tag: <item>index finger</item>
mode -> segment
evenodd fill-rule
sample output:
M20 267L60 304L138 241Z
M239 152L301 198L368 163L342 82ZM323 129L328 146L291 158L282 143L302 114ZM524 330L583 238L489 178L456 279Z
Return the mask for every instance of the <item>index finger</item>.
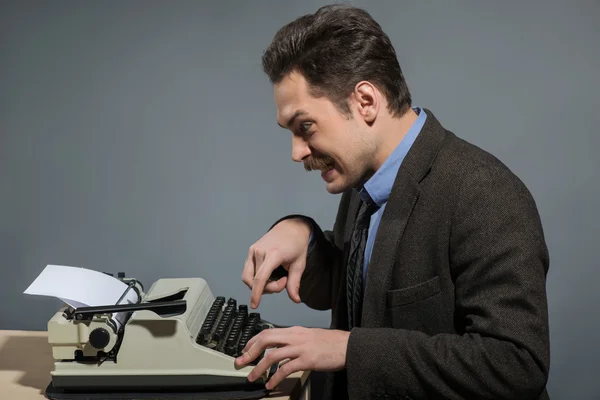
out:
M270 252L265 258L262 264L258 268L258 270L255 275L252 283L251 306L255 310L258 306L265 287L270 277L271 273L275 268L281 264L281 260L279 256L273 254L275 253Z
M248 253L247 257L245 261L243 270L242 275L242 281L252 290L252 282L254 277L255 269L253 253L253 249L251 248Z

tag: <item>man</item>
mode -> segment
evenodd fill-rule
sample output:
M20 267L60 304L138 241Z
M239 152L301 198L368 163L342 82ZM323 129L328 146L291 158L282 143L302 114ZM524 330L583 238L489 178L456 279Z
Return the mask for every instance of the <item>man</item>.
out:
M291 373L301 370L327 371L326 397L358 399L543 399L548 398L545 388L549 370L549 341L545 282L549 259L536 204L522 182L497 159L445 129L430 110L411 106L411 97L389 38L365 11L347 6L328 6L282 27L263 56L263 68L273 84L279 124L293 133L292 160L303 163L307 170L319 170L329 193L342 193L333 231L324 231L311 217L296 215L283 218L250 248L241 278L252 289L251 307L257 308L262 294L287 290L291 299L317 310L332 310L331 329L286 328L265 331L251 340L236 364L244 365L257 358L266 348L275 348L260 361L249 378L253 380L272 364L286 360L267 386L271 388ZM288 276L268 280L280 264Z

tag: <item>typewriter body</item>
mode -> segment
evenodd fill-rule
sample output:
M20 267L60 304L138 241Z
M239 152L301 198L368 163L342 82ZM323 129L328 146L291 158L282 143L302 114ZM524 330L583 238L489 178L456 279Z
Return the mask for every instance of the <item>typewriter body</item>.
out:
M263 385L277 369L276 364L254 383L248 383L247 376L254 366L236 367L234 361L251 337L275 325L261 319L260 314L248 312L247 305L238 305L235 299L221 296L214 297L205 280L198 278L159 279L145 292L141 283L134 279L126 279L122 272L118 277L127 284L127 291L137 291L138 303L74 308L66 306L58 310L48 322L48 338L55 361L51 374L53 387L63 390L145 390L192 389L245 388Z

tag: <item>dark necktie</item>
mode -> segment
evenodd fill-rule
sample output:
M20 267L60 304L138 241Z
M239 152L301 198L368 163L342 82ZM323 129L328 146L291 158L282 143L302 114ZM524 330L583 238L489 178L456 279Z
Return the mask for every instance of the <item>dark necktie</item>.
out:
M347 266L347 296L348 318L349 330L360 324L363 290L363 277L362 275L364 263L364 257L370 221L370 217L377 208L374 204L361 201L357 217L354 224L350 245L349 256Z

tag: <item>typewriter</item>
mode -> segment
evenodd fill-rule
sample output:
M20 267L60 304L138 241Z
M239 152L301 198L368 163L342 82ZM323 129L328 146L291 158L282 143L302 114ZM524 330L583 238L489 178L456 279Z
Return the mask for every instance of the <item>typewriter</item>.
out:
M129 304L121 304L121 300L115 305L73 308L67 305L60 308L48 322L48 339L55 360L49 387L61 393L83 391L88 392L117 392L182 391L250 390L264 385L277 369L279 365L274 365L252 384L246 377L264 354L257 358L252 364L241 368L235 366L234 360L253 336L276 325L262 319L259 313L249 311L247 305L237 303L236 299L213 295L206 281L200 278L183 278L159 279L145 292L142 284L137 279L127 278L120 272L117 276L128 286L120 299L124 299L133 290L138 300Z

